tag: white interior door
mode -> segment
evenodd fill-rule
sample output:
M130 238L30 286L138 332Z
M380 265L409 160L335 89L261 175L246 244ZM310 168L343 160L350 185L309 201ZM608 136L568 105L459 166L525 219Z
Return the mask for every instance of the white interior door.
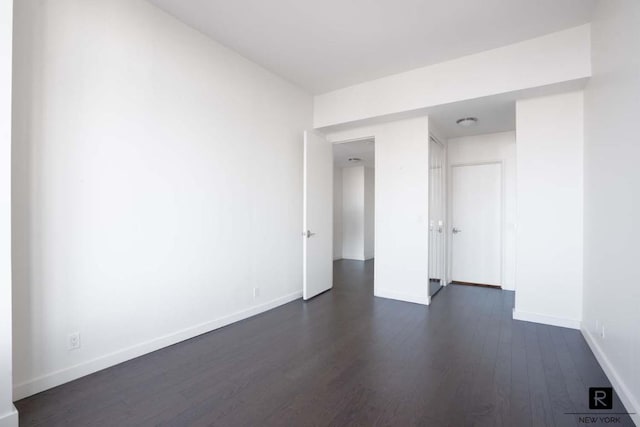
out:
M331 288L333 280L333 147L325 138L313 131L305 131L304 138L304 172L303 243L303 298L307 300Z
M501 286L502 242L501 230L502 212L502 178L501 163L452 166L452 281Z

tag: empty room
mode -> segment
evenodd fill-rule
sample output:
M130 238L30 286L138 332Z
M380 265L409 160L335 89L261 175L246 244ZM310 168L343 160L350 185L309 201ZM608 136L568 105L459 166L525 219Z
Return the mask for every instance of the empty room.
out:
M640 426L640 287L637 276L640 234L640 139L634 124L640 105L640 3L636 0L394 0L305 2L242 0L0 0L0 427L37 426Z

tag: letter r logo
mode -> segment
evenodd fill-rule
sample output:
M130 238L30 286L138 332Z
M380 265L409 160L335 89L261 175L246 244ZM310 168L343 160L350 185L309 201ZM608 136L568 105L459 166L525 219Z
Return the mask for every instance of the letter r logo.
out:
M612 387L597 387L593 388L589 388L589 409L596 410L611 410L613 406L613 391Z

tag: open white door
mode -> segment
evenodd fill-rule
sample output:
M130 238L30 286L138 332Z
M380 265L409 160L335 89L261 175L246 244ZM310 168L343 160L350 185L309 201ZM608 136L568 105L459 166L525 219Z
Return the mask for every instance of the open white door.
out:
M333 280L333 158L332 145L325 138L313 131L304 131L304 178L303 213L303 299L307 300L331 288Z

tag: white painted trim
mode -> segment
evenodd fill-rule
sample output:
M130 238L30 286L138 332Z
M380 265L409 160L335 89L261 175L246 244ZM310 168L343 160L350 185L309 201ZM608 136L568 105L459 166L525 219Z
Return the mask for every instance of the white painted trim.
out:
M604 352L591 332L582 323L580 330L586 341L609 380L612 384L625 407L626 411L636 415L630 415L636 426L640 426L640 414L637 413L640 411L640 402L637 401L617 371Z
M18 427L19 425L19 417L18 412L14 407L12 411L10 413L0 416L0 427Z
M374 296L377 297L396 300L406 302L419 304L426 305L430 305L431 299L429 296L415 295L400 293L378 289L374 289Z
M577 320L572 319L555 317L531 312L517 311L514 307L513 312L513 319L518 320L561 327L579 330L581 322Z
M302 297L302 292L298 291L270 301L241 311L197 325L114 352L97 358L32 379L23 383L14 385L13 392L14 400L18 400L90 374L177 343L217 329L267 311Z
M373 135L371 136L365 136L353 138L334 141L329 141L334 145L343 144L347 143L360 142L370 141L374 143L375 143L375 136Z

